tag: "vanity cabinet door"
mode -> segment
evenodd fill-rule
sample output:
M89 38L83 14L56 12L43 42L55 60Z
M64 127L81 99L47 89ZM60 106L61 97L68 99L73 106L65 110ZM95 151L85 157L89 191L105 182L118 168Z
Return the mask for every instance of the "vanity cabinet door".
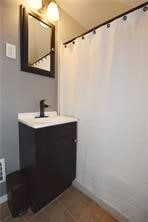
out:
M76 124L75 127L75 133L73 130L74 125L69 124L61 125L39 129L36 135L36 173L35 171L36 184L34 188L34 197L32 209L35 213L37 211L48 203L70 186L75 177L76 167Z
M63 190L64 189L69 185L71 184L75 177L76 167L76 149L75 136L69 136L67 137L59 138L59 139L55 141L55 144L53 152L53 158L54 172L56 176L57 177L55 183L56 181L59 190Z

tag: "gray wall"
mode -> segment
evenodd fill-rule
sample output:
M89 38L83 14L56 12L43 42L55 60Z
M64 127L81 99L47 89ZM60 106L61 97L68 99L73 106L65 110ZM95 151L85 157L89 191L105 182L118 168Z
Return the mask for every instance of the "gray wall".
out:
M2 127L2 114L1 116L2 112L2 97L1 99L2 91L2 49L1 51L2 45L2 28L1 23L2 23L1 8L1 2L0 4L0 158L2 155L2 137L1 133L2 129L1 131ZM5 185L4 183L0 185L0 195L1 197L2 193L5 193Z
M19 169L19 160L18 129L17 114L20 112L32 112L39 111L39 102L42 98L47 99L47 103L51 105L51 110L56 110L57 104L57 86L56 79L44 77L29 73L20 71L20 67L19 32L19 4L21 4L21 0L0 0L0 7L3 11L0 13L2 21L2 29L0 33L2 33L1 52L1 62L0 66L1 70L0 77L1 88L0 95L0 100L2 104L0 104L1 121L0 124L1 128L0 129L0 157L4 157L6 161L6 172L7 174L18 169ZM17 52L17 56L16 60L6 58L5 53L5 43L8 42L16 45ZM1 184L0 191L0 196L5 193L5 185Z

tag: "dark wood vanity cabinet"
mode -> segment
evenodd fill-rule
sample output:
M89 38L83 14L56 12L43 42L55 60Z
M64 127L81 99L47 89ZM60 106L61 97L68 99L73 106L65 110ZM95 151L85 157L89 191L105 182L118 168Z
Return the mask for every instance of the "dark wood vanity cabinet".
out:
M76 172L76 134L77 122L72 122L59 125L35 129L28 126L22 123L19 123L19 132L20 154L20 165L22 172L25 176L27 180L30 200L31 209L35 213L65 190L65 189L69 187L75 178Z

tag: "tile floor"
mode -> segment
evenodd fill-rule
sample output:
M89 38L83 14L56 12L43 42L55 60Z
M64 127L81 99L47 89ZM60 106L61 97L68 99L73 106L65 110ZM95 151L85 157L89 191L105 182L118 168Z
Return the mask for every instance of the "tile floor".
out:
M30 209L24 216L15 218L12 218L9 211L6 203L2 205L0 205L0 221L3 222L118 222L97 204L89 198L76 189L76 188L72 186L56 199L37 213L37 214L33 215Z

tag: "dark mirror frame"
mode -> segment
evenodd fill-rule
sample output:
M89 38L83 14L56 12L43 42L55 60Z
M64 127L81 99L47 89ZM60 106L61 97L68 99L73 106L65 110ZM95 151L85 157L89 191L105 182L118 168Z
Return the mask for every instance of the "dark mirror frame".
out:
M55 77L55 26L42 18L41 16L31 11L26 10L26 8L25 7L21 5L20 8L20 46L21 64L21 70L24 71L32 73L49 77ZM50 71L45 70L38 68L28 66L28 15L30 15L49 26L52 30L51 42L50 61Z

